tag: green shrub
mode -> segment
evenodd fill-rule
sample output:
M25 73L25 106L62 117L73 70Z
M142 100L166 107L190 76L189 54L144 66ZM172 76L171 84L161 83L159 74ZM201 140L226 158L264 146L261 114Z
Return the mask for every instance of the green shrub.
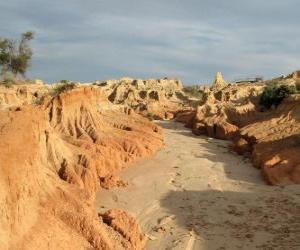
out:
M61 83L59 84L58 84L52 89L51 94L52 96L56 96L63 92L64 92L74 89L76 85L73 83Z
M70 82L67 80L60 80L60 83L64 84L68 84Z
M297 92L300 92L300 81L298 80L295 85L296 87Z
M96 86L101 87L107 86L109 84L107 82L103 82L95 81L97 82L93 82L92 85Z
M281 103L283 99L287 97L296 92L296 89L293 87L286 85L277 85L273 83L272 84L268 84L265 88L260 99L260 104L269 109L270 108L274 105L276 107Z

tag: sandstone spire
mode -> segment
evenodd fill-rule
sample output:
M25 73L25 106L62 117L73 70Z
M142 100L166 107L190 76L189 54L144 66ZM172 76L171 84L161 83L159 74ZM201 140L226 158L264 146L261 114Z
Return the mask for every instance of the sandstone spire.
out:
M228 85L228 83L224 80L221 72L217 72L216 77L215 75L215 79L213 83L213 88L217 89L221 89Z

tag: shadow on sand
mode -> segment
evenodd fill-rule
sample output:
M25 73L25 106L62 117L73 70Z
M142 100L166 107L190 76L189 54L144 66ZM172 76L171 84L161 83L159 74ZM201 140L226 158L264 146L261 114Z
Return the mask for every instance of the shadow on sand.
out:
M161 201L161 205L174 215L176 222L180 227L190 231L194 231L204 244L205 249L211 250L218 249L262 249L266 250L277 249L283 250L287 249L292 250L300 249L300 201L294 196L289 196L277 187L272 187L273 190L257 191L253 193L229 192L223 192L215 190L203 191L170 191Z
M181 189L169 192L160 202L162 207L166 209L171 215L175 215L175 220L180 228L184 228L188 231L194 231L206 249L211 250L232 249L295 250L300 250L300 192L291 192L286 188L267 186L261 176L259 170L254 169L249 160L244 157L237 154L228 148L229 142L213 139L203 136L194 136L190 130L185 128L182 124L171 122L165 123L163 122L158 124L171 133L175 133L186 136L192 137L199 141L194 142L200 145L199 150L191 151L191 155L182 156L188 163L189 157L200 158L213 162L212 168L221 168L229 179L236 180L239 182L246 182L251 185L246 185L249 192L235 192L231 191L207 190L202 191ZM199 173L203 174L200 163L199 168Z

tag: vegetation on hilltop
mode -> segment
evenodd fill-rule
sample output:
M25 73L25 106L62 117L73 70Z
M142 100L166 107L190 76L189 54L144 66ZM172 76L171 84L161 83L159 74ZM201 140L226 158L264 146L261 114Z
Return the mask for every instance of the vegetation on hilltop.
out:
M300 80L299 80L298 81L297 80L295 84L297 92L300 92Z
M268 83L263 92L260 100L260 104L266 108L268 109L272 107L273 106L277 107L285 98L295 93L296 93L296 89L300 88L300 86L295 85L298 87L281 84L280 85L275 83Z
M76 87L75 83L71 83L67 82L68 83L62 83L58 84L52 89L51 94L52 96L56 96L63 92L65 92L71 90Z

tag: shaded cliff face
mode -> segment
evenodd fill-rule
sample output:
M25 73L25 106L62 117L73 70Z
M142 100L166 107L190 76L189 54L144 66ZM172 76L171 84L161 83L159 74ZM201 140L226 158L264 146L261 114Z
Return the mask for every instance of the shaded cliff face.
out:
M183 101L185 95L182 90L183 86L180 80L172 79L161 79L157 80L153 79L145 80L127 78L123 78L119 80L111 80L97 84L107 93L111 102L115 104L124 104L132 108L137 112L146 116L150 115L157 119L172 119L175 113L182 109Z
M271 184L300 184L300 135L300 95L295 95L288 98L274 111L268 112L263 116L259 117L252 123L241 128L239 132L239 138L241 139L235 141L235 147L242 152L246 150L252 149L252 155L253 163L256 167L260 167L267 181ZM244 141L244 145L239 145L243 139Z
M162 132L160 128L134 113L131 109L115 106L108 102L105 96L98 88L90 87L80 87L51 98L46 99L44 105L24 105L17 108L0 110L0 150L0 188L0 212L2 220L0 226L1 235L0 240L1 249L71 249L105 249L142 249L144 244L144 237L134 219L125 212L117 210L109 211L98 216L93 206L95 193L106 178L112 179L119 170L138 158L150 155L162 146Z
M300 98L299 94L290 97L284 100L277 108L262 112L259 103L260 96L264 88L264 84L244 84L242 85L230 85L220 90L214 90L209 93L206 103L200 106L193 112L186 112L178 115L177 120L185 122L188 126L192 128L195 134L205 134L209 136L221 139L229 139L233 141L234 149L239 153L251 157L255 166L262 169L262 172L267 182L273 185L282 185L295 183L300 184L300 159L299 155L300 145L299 141L300 111L299 106ZM291 84L290 79L296 82L295 74L282 79L283 83Z

